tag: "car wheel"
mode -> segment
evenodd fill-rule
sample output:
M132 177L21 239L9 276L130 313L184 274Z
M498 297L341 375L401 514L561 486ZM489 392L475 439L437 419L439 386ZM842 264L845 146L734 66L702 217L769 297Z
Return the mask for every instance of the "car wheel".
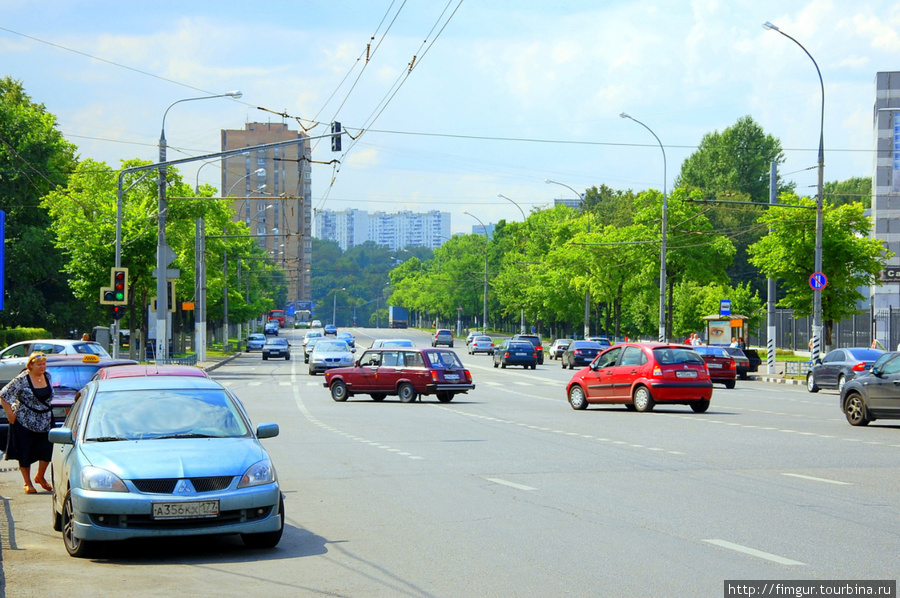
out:
M316 374L316 372L311 366L308 371L308 374L311 376L315 376Z
M406 403L410 403L415 401L418 394L414 388L410 383L405 382L400 384L398 388L398 395L401 402Z
M706 412L710 404L710 400L701 400L699 401L695 401L690 404L692 410L696 413L702 413Z
M386 394L384 393L373 393L369 396L371 396L372 400L378 402L382 401L386 398Z
M737 382L733 380L729 380L724 382L726 389L734 389Z
M262 356L262 360L268 360L268 355L264 353Z
M436 395L440 402L445 403L452 401L454 395L450 392L441 392Z
M578 410L583 410L587 408L588 403L584 391L581 386L575 384L570 389L568 395L568 400L573 409Z
M289 361L290 359L290 355L286 355L285 358L286 361Z
M247 548L258 548L262 549L273 548L279 543L283 533L285 519L283 498L279 498L279 510L280 526L278 530L271 532L267 532L251 534L241 534L242 541Z
M65 548L70 556L78 558L86 558L90 554L92 546L90 542L75 537L75 516L73 504L71 496L71 492L68 492L64 501L62 517L62 531Z
M633 396L633 404L637 412L651 412L655 404L648 388L644 386L638 386L635 390Z
M342 380L338 379L333 382L330 387L331 395L335 402L343 402L348 399L349 395L346 385Z
M537 364L533 364L535 365L531 365L531 369L534 370L536 369Z
M807 379L806 384L808 392L813 393L818 393L819 389L815 382L813 373L807 373Z
M866 409L864 401L859 393L855 392L850 392L847 397L844 404L844 410L847 421L854 426L866 426L870 421L866 413Z
M504 369L507 367L507 364L504 362L501 362L500 366L503 370Z
M838 379L838 386L837 388L839 392L843 390L844 386L846 383L846 378L844 374L841 374Z

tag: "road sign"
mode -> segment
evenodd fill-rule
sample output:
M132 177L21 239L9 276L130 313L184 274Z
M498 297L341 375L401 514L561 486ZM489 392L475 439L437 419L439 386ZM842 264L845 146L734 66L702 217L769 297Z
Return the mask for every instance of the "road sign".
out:
M726 299L722 299L720 302L720 317L729 316L731 315L731 304L730 300Z
M809 284L811 288L815 291L820 291L824 289L827 285L828 281L826 276L821 272L815 272L810 276L809 280Z

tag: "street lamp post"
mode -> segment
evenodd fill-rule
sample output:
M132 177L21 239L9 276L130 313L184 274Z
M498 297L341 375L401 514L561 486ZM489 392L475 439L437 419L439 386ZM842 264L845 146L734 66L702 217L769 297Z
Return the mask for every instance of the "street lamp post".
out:
M518 208L523 218L523 223L526 219L526 215L520 206L515 201L499 192L497 197L505 199L510 202ZM525 334L525 323L524 308L522 308L520 315L520 334ZM525 253L525 249L523 247L523 258Z
M816 220L815 241L814 270L817 274L822 272L823 235L824 222L823 209L824 198L823 194L824 182L824 118L825 96L824 84L821 72L815 60L805 47L793 37L785 33L772 23L767 21L762 25L765 29L775 31L792 41L803 50L813 63L820 81L821 95L820 132L818 153L817 174ZM822 337L823 329L821 288L813 288L813 356L818 357L822 347Z
M590 335L590 290L586 289L585 293L584 316L584 338L587 339ZM545 179L545 184L556 184L567 188L577 195L580 198L582 213L585 213L584 196L569 185L549 179Z
M167 211L166 190L166 166L160 166L158 170L158 232L157 255L157 315L155 356L157 360L168 358L168 342L167 319L168 313L166 268L169 262L168 257L169 251L166 241L166 215ZM243 94L239 91L233 91L223 94L181 99L169 105L163 115L159 145L159 163L166 163L166 154L165 121L168 111L177 104L184 102L225 97L240 98Z
M663 145L656 134L647 125L625 113L621 112L619 117L629 119L639 124L649 131L657 141L662 151L664 163L663 197L662 212L661 237L660 278L659 289L660 287L659 312L659 327L658 340L665 343L667 339L666 312L666 258L667 236L667 174L666 155Z
M480 219L467 211L463 213L470 216L478 221L481 225L485 235L486 240L485 257L484 280L483 307L483 318L482 325L484 334L487 334L487 312L488 304L487 300L488 288L488 249L489 239L486 226L484 224Z
M333 311L332 324L336 326L336 297L338 292L347 290L345 289L347 288L342 288L338 289L335 289L335 290L333 294Z

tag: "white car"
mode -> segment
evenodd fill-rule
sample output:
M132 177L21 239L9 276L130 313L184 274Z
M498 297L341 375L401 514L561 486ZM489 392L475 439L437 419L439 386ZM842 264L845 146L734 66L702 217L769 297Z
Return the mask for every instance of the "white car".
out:
M552 359L557 359L561 358L563 354L571 343L573 339L563 338L554 340L548 351L548 356Z
M322 328L323 326L321 321L317 319L313 320L312 321L310 327L313 328Z
M42 352L46 354L78 354L82 355L93 354L103 358L110 358L109 353L98 342L66 339L38 339L18 342L0 351L0 384L5 385L24 369L29 355L34 352Z
M468 352L473 355L480 352L489 354L493 354L494 348L494 344L490 336L475 336L470 343Z
M304 338L301 345L305 348L308 344L311 338L319 338L323 337L322 331L314 330L310 330L305 333Z

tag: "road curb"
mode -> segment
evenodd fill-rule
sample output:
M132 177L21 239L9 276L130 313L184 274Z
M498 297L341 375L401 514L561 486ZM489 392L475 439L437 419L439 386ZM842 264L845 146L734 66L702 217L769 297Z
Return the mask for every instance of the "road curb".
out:
M787 379L781 377L767 376L751 376L750 378L754 380L765 382L773 384L802 386L806 384L804 380Z
M237 352L219 361L213 363L207 366L202 367L203 371L209 372L218 368L228 363L236 358L242 354L241 352Z

